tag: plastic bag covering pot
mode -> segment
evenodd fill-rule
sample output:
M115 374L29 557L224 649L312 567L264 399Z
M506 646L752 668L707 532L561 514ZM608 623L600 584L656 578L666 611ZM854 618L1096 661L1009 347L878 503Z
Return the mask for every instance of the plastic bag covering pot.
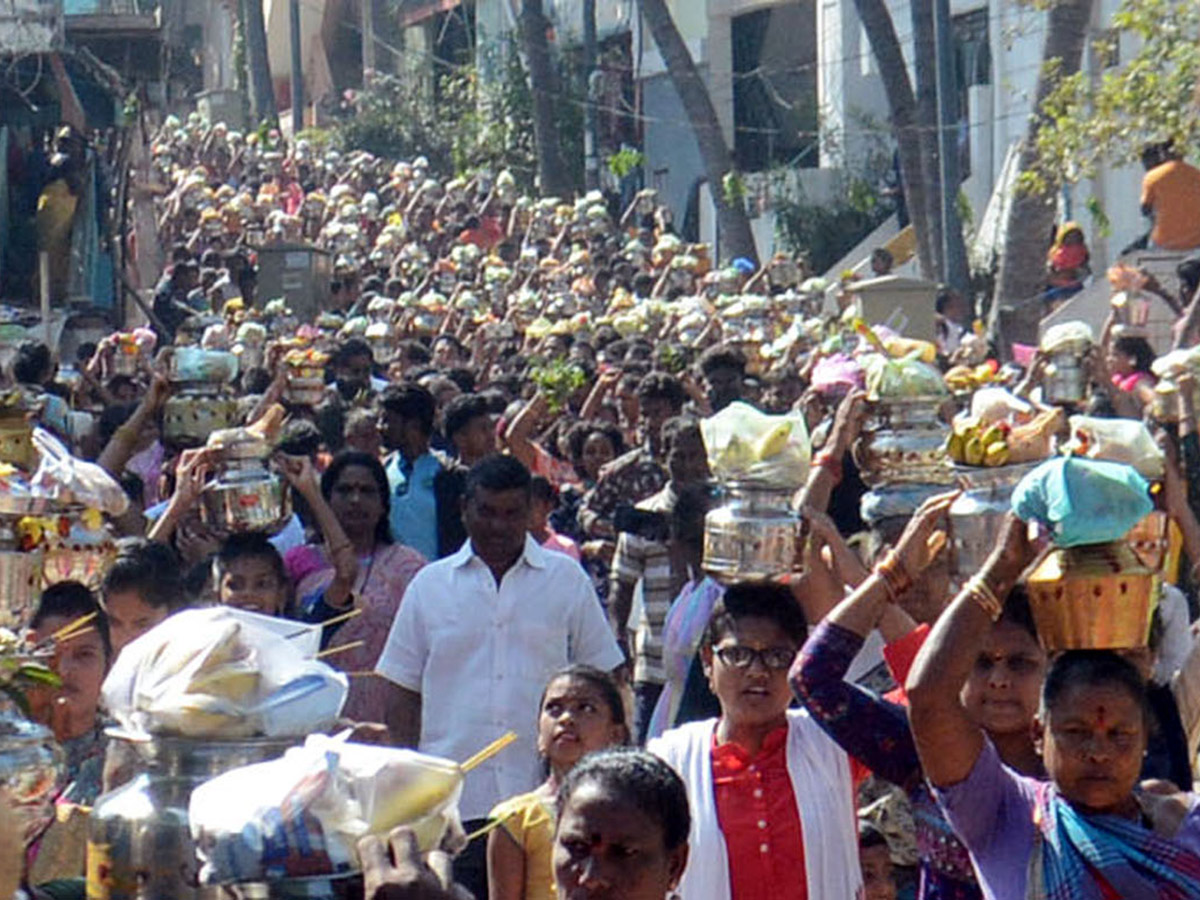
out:
M811 385L814 390L825 395L838 395L863 386L863 372L858 362L845 354L837 354L832 356L822 358L813 369Z
M238 370L238 356L229 351L203 349L199 347L186 346L177 348L173 352L170 365L171 380L178 382L197 382L231 384L236 377Z
M865 382L871 400L906 399L945 396L949 393L940 370L913 356L900 359L893 359L879 354L867 357L864 366L866 375Z
M100 465L75 458L59 440L43 429L34 428L33 441L40 455L40 462L31 482L31 489L34 496L69 505L77 505L95 509L114 517L123 515L128 507L128 497L118 483Z
M220 740L260 736L275 737L300 736L332 727L345 701L348 687L347 677L311 657L313 643L305 626L293 627L294 640L262 625L260 616L223 606L179 612L124 648L102 686L105 705L125 730L135 734L159 734Z
M351 743L315 734L303 746L291 749L281 759L236 769L212 779L193 791L189 807L189 823L201 862L200 879L202 885L334 874L360 868L355 849L358 839L367 834L385 835L397 825L411 826L423 852L438 848L449 829L460 832L458 805L465 773L457 763L407 750Z
M1161 356L1152 363L1151 370L1156 377L1161 378L1174 379L1184 374L1200 372L1200 346L1185 349L1175 350Z
M785 415L768 415L743 402L735 402L700 423L711 472L718 480L725 483L749 483L781 489L798 489L807 480L811 459L811 444L803 416L797 413Z
M970 417L980 422L991 423L1010 420L1016 417L1028 415L1033 412L1033 407L1029 402L1017 397L1004 388L984 387L975 391L971 398Z
M1125 463L1134 467L1144 478L1156 480L1163 478L1165 467L1164 455L1147 428L1141 421L1129 419L1112 419L1083 416L1073 416L1069 418L1071 439L1066 449L1077 457Z
M1069 321L1048 328L1040 341L1040 351L1049 354L1065 353L1072 354L1081 354L1087 351L1095 342L1093 330L1087 323L1080 321Z
M1121 463L1068 457L1046 461L1024 477L1013 492L1012 511L1024 521L1037 521L1048 529L1055 544L1063 548L1118 541L1136 524L1153 510L1148 483L1132 466Z

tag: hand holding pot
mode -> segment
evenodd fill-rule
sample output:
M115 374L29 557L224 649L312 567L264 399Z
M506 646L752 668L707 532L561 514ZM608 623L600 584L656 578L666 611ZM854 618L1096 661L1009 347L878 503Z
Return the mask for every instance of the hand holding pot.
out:
M947 543L947 533L939 527L947 517L950 507L961 492L953 491L932 497L923 502L908 523L896 546L894 551L909 578L915 579L937 559Z
M320 495L320 482L310 458L306 456L294 456L280 453L276 455L275 459L279 466L282 473L294 490L307 500Z

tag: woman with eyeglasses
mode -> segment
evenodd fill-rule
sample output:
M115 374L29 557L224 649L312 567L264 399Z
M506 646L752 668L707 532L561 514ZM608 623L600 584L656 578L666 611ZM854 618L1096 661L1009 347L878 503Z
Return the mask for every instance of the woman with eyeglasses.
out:
M671 729L647 747L677 770L687 788L693 819L689 837L689 865L680 885L680 894L689 900L736 900L820 898L824 900L853 900L862 889L850 759L804 709L793 709L787 673L806 635L806 621L789 587L770 583L732 584L715 607L701 650L704 672L721 708L720 717Z

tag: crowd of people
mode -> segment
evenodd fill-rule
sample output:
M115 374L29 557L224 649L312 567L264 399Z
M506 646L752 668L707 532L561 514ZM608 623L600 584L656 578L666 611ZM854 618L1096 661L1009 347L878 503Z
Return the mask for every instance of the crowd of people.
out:
M43 636L94 612L96 631L71 641L55 660L63 685L32 704L66 750L70 782L60 802L89 807L105 787L101 680L122 648L182 608L216 603L322 625L330 662L352 676L344 716L367 738L461 761L509 729L518 741L468 775L459 808L470 843L453 861L453 886L404 831L361 844L367 895L376 898L474 897L765 898L1200 898L1200 808L1190 792L1200 736L1200 651L1190 629L1195 573L1183 564L1147 648L1048 653L1039 642L1022 576L1040 548L1010 519L984 569L965 585L950 582L946 530L952 491L888 521L864 523L859 504L866 490L851 452L869 411L847 350L865 337L821 305L854 289L811 278L802 261L780 254L761 267L743 258L720 267L706 246L683 243L651 191L617 211L596 194L576 201L527 197L506 171L449 179L420 159L397 162L213 126L195 117L166 123L152 146L167 256L135 374L117 371L118 337L84 349L70 378L43 344L19 347L12 380L41 401L41 423L121 481L132 507L109 525L122 539L98 595L70 582L45 591L30 627ZM702 568L705 516L718 504L700 421L738 401L772 413L802 412L813 440L813 467L796 500L807 535L796 572L768 581L714 581ZM279 533L217 538L197 513L214 461L206 447L172 444L161 427L171 389L160 351L190 345L237 351L242 362L234 385L243 424L281 403L288 411L273 463L291 486L296 512ZM1097 415L1151 418L1155 353L1115 307L1079 406ZM1182 377L1171 424L1155 425L1167 455L1160 502L1179 526L1186 560L1200 561L1200 452L1193 378ZM310 322L257 290L256 253L271 242L311 241L335 255L330 304ZM945 291L938 301L942 341L928 348L943 369L989 358L966 299ZM284 353L299 346L328 353L327 386L317 403L291 401ZM1181 343L1194 338L1200 258L1181 264ZM1037 401L1047 361L1038 356L1025 371L1001 370L1015 391ZM1068 226L1051 253L1065 279L1087 264Z

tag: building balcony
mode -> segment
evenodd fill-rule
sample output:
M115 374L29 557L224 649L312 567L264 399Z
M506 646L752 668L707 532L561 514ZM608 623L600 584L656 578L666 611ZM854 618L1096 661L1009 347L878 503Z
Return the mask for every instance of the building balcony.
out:
M27 54L44 53L59 49L62 44L62 0L12 0L0 4L0 55L22 56Z
M73 37L133 37L157 33L161 27L160 5L154 0L62 0L67 35Z

